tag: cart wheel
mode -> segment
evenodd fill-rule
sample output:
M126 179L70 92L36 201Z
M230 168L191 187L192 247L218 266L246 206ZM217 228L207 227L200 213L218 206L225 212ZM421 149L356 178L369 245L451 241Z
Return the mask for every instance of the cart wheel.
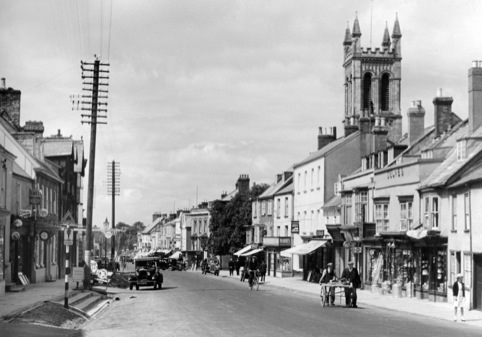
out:
M326 300L325 291L324 287L321 287L320 298L320 302L322 307L325 307L326 303L325 304Z

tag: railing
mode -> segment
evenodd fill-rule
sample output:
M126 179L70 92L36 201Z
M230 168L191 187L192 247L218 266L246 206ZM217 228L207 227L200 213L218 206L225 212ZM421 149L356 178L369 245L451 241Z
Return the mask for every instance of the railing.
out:
M267 247L291 247L291 237L271 237L265 236L263 239L263 245Z

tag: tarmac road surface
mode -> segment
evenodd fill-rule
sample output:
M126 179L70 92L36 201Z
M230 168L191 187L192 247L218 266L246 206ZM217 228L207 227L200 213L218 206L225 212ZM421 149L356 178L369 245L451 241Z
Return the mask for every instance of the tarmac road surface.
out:
M247 284L231 278L216 277L211 274L203 275L199 272L164 271L164 280L163 289L155 291L150 288L142 288L138 291L123 290L117 295L121 299L115 302L83 327L83 336L89 337L108 336L241 336L245 337L286 336L410 336L430 337L435 336L480 336L480 330L460 322L451 322L367 306L363 306L356 309L339 306L322 308L318 297L314 297L261 284L259 291L250 291Z

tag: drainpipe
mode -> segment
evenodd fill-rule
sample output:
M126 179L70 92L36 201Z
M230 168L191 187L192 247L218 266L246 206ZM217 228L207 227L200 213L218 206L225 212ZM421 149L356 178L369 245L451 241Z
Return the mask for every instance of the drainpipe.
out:
M471 202L471 191L470 186L468 191L469 197L469 206L468 204L469 210L469 224L470 228L469 233L470 247L471 267L471 287L469 303L469 310L473 310L473 305L474 293L473 288L474 290L474 274L473 270L474 265L473 260L473 247L472 243L473 243L472 227L472 223Z

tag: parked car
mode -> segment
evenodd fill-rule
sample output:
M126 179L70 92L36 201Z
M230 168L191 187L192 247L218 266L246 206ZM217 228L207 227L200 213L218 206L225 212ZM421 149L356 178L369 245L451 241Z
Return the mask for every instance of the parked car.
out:
M163 278L163 274L159 272L160 266L160 262L159 258L151 257L142 257L134 260L135 269L135 273L128 277L130 291L135 286L137 291L140 287L149 286L153 286L154 290L162 288Z

